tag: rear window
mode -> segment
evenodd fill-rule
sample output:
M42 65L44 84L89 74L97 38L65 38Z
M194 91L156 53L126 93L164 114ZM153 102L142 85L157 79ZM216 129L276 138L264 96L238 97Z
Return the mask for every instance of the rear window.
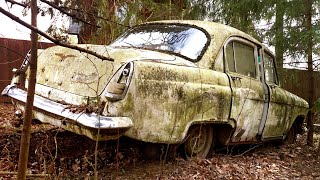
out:
M110 45L116 47L125 47L142 48L144 49L162 51L177 54L186 57L192 61L196 61L202 54L205 50L206 44L208 43L208 39L205 33L201 30L191 26L183 25L161 24L151 24L147 25L139 26L126 32L119 38L115 42Z

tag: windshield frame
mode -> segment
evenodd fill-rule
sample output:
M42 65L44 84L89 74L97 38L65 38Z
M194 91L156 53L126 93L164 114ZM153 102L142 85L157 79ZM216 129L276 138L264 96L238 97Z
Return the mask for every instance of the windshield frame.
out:
M211 42L211 37L209 33L203 28L192 24L180 23L176 23L156 22L152 22L150 23L149 23L138 25L132 27L127 30L114 41L110 44L111 47L124 48L128 48L143 49L148 50L161 52L178 56L188 60L189 61L193 62L197 62L202 58L206 51L208 47ZM142 28L145 26L158 26L180 26L192 28L199 30L205 34L207 40L202 49L200 53L197 57L198 58L193 59L182 54L166 50L140 47L119 46L113 46L114 42L118 41L120 39L129 34L137 28Z

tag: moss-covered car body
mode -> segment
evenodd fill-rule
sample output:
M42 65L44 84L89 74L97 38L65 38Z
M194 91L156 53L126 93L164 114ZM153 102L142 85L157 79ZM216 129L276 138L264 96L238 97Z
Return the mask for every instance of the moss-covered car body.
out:
M284 139L292 127L300 127L308 110L308 105L306 101L284 90L279 87L272 53L259 42L250 36L238 30L218 23L199 21L163 21L146 23L130 30L109 46L97 45L78 45L112 58L115 62L105 61L88 54L58 46L49 48L39 53L34 118L56 125L76 133L85 135L95 140L100 127L100 140L115 139L122 135L142 141L160 143L181 143L188 138L187 134L195 127L210 126L207 135L214 136L215 141L224 144L254 142L272 139ZM25 91L20 88L21 80L21 73L16 73L11 85L6 88L2 93L11 97L23 112L25 99ZM82 106L86 106L86 111L80 111ZM98 110L88 111L89 106ZM24 67L19 71L26 71ZM300 130L296 128L295 133Z

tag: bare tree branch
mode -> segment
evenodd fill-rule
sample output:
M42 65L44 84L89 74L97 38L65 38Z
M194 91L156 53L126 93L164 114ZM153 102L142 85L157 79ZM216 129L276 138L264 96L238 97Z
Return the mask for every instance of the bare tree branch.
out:
M95 24L88 22L78 17L74 14L68 12L64 10L60 7L51 2L50 2L46 0L39 0L42 2L47 4L55 9L59 10L60 12L69 16L77 20L89 25L94 26L98 28L100 28L102 27Z
M95 18L97 18L113 23L118 25L121 26L129 28L131 28L131 26L120 23L106 18L102 16L96 15L92 13L88 12L85 10L74 8L67 7L63 7L59 6L59 8L64 9L72 10L84 13L86 13L86 14Z
M28 7L28 5L18 2L17 2L13 0L4 0L7 2L11 3L13 5L18 5L23 7L26 8Z
M103 60L114 61L112 58L108 57L106 57L95 52L90 50L73 45L65 43L62 42L44 32L33 26L21 20L16 16L5 10L1 7L0 8L0 12L2 13L13 20L26 27L36 32L40 35L53 42L54 44L69 48L73 49L78 50L81 52L84 52L92 55Z

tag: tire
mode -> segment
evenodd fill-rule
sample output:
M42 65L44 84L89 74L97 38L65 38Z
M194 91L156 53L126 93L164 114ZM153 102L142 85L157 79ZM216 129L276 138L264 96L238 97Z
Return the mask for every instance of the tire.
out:
M285 144L294 144L296 142L297 134L297 129L295 124L293 124L290 129L287 133L284 141Z
M213 130L212 126L208 125L195 125L190 128L186 139L184 144L184 148L185 154L187 158L195 157L206 158L208 155L213 145Z

